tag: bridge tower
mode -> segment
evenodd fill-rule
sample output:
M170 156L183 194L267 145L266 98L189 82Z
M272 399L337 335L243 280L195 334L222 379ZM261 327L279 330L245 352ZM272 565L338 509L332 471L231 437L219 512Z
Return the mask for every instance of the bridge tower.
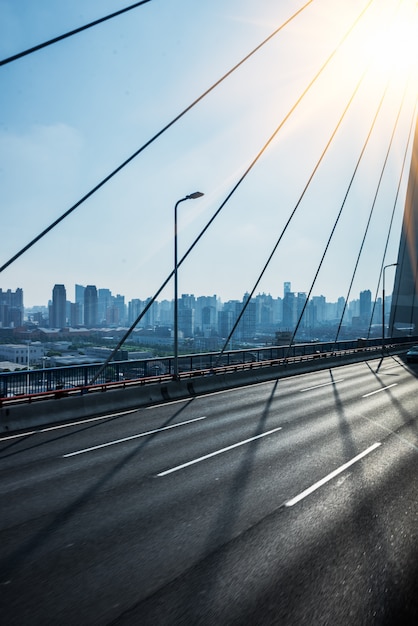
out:
M390 315L388 336L418 335L418 120L417 118L412 154L400 241Z

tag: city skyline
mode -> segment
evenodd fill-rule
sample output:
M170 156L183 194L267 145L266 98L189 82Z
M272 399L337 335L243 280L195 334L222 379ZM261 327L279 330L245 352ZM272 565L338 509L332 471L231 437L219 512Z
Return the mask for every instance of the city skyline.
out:
M313 289L333 300L347 295L369 216L371 220L353 282L352 293L377 289L386 242L386 263L397 259L409 159L408 139L415 98L416 77L408 60L416 61L416 4L411 0L370 3L363 1L306 3L289 0L281 3L214 0L211 4L182 0L175 4L151 2L121 17L1 68L2 91L9 96L1 103L0 143L0 186L2 190L2 264L63 213L296 13L284 28L119 174L1 274L0 286L21 285L30 307L50 298L48 285L62 283L107 284L112 291L126 294L127 299L152 297L173 270L173 210L175 201L199 189L205 197L182 204L179 214L179 254L183 256L222 205L226 204L179 270L179 291L186 293L217 293L222 300L251 292L263 268L362 75L371 65L256 291L271 293L287 279L308 294L342 202L345 206ZM18 3L6 0L0 4L0 57L6 57L120 8L119 0L88 3L46 0L40 6L25 0ZM350 180L388 80L387 92L352 184ZM248 175L231 196L231 192L277 128L281 127ZM386 41L378 41L389 28L399 28L388 60ZM372 216L370 211L388 150L388 156ZM158 299L171 299L173 287L171 280ZM331 54L333 59L315 78Z
M92 285L83 286L77 283L74 286L74 299L69 295L65 285L61 283L54 285L51 291L51 296L46 303L29 306L24 303L24 290L20 288L4 290L0 289L0 306L7 295L11 303L19 304L22 309L26 312L40 311L47 312L49 327L64 327L72 316L79 320L75 326L92 326L91 320L96 320L96 324L102 325L105 319L107 306L110 310L118 309L124 312L115 316L115 320L109 323L115 325L120 320L132 324L151 299L134 298L126 301L123 294L113 294L109 288ZM327 305L340 307L345 304L347 310L345 315L349 315L349 309L354 306L361 307L361 299L366 293L369 303L381 304L381 293L374 299L371 290L365 289L347 302L343 296L338 297L336 301L328 300L326 294L312 295L309 300L315 302L321 301ZM248 301L249 293L245 292L241 298L223 300L216 294L179 294L179 303L186 303L186 307L190 306L200 300L215 303L221 310L224 305L235 303L242 304ZM261 292L254 294L250 301L255 301L264 299L282 303L289 295L303 301L307 300L307 293L292 289L292 284L288 281L284 281L282 289L282 295L275 296L269 293ZM166 303L170 304L169 314L172 315L173 299L156 300L154 304L158 307ZM80 313L73 306L81 303L83 310L83 321L79 321ZM95 306L95 312L88 311L86 324L84 308ZM390 299L392 295L390 291L386 291L385 300Z
M3 305L4 295L0 290L0 326L3 342L14 337L30 337L44 342L52 339L76 342L105 341L108 347L118 339L113 334L125 333L128 327L132 331L123 341L127 344L141 344L145 346L165 346L164 350L174 342L174 352L179 341L188 351L215 350L227 345L246 346L288 341L304 342L349 339L355 337L375 337L381 333L384 310L381 298L373 302L370 290L360 292L359 298L346 303L342 297L336 302L327 302L325 295L308 298L305 292L293 292L290 281L283 284L283 298L263 293L249 298L249 294L244 294L242 300L221 301L216 295L195 297L192 293L179 296L176 322L175 301L156 301L148 308L148 302L136 298L126 303L123 295L113 296L110 289L75 285L76 302L68 301L64 283L54 285L48 307L42 306L21 310L21 323L13 323L19 316ZM389 317L391 295L386 295L386 324ZM10 328L5 323L9 319L14 321ZM7 291L6 295L11 302L13 294ZM23 299L22 290L18 290L19 298Z
M45 304L39 301L31 304L24 304L24 309L29 309L41 307L48 307L53 301L54 287L63 285L67 294L66 301L70 303L77 301L76 288L86 289L87 285L74 284L74 297L68 297L66 285L58 283L50 289L50 295ZM293 289L291 281L284 281L282 288L282 294L279 293L276 295L269 292L256 292L253 297L266 296L274 298L283 298L287 291L294 293L307 293L297 289ZM245 291L240 298L222 298L217 294L207 294L201 293L197 294L181 292L178 296L191 296L195 298L203 298L214 297L221 302L237 301L242 302L249 294ZM105 291L110 293L112 297L121 297L126 299L126 303L138 300L142 302L147 302L151 299L151 295L145 298L135 297L128 300L124 294L115 293L107 287L99 286L96 284L93 285L98 291ZM311 295L312 298L324 297L327 302L334 303L341 299L345 299L343 293L334 300L328 299L325 293L316 293ZM6 287L6 289L2 288L3 293L21 291L24 297L25 290L20 287ZM372 290L367 287L352 298L353 301L359 299L359 295L364 291L370 291L372 295ZM173 301L173 297L157 299L156 302L167 301ZM380 292L375 299L378 300L383 295ZM386 289L386 296L390 295L390 290Z

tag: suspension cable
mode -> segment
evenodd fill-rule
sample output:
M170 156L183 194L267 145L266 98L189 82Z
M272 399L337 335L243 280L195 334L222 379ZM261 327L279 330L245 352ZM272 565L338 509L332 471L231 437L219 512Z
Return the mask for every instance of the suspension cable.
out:
M141 1L98 19L90 23L63 34L47 41L4 59L0 61L0 66L5 65L37 51L81 32L104 22L140 6L151 1L152 0L141 0Z
M392 131L384 160L373 200L369 214L368 220L365 228L362 241L359 250L349 286L340 318L339 323L334 341L334 345L338 340L348 301L350 296L355 277L365 242L376 203L387 164L396 131L402 110L404 106L409 83L409 79L405 86L401 101Z
M294 341L310 298L319 273L338 222L341 216L343 208L361 160L371 135L374 126L385 96L387 90L389 85L389 79L385 88L384 93L380 102L374 119L365 143L356 166L341 207L335 222L323 254L312 283L307 297L299 317L288 347L286 358L289 354L290 348ZM402 2L400 1L398 5L398 11ZM335 346L336 339L334 343Z
M215 367L219 362L222 355L225 351L243 315L274 255L281 241L300 205L314 177L346 115L348 110L352 103L366 75L368 70L366 69L357 84L327 143L320 156L300 196L287 221L268 258L241 311L228 336L219 354Z
M342 214L345 204L353 183L365 151L369 141L383 103L388 86L387 84L380 101L367 136L362 148L347 189L342 203L332 228L326 245L312 282L311 286L306 299L297 323L292 335L285 358L289 357L290 348L293 343L308 303L318 276L337 226Z
M285 116L278 126L237 182L208 222L180 260L178 266L182 264L192 251L221 211L267 149L273 140L308 92L335 55L338 50L368 9L374 0L369 0L367 5L355 20L328 58ZM94 383L107 366L111 360L147 312L174 275L174 268L157 291L123 336L91 381L90 384Z
M60 223L115 176L165 132L219 85L276 35L308 6L315 0L309 0L306 4L297 11L272 33L240 61L227 72L180 113L167 124L108 175L104 178L79 200L28 243L5 263L0 268L0 273L15 261ZM370 0L369 5L374 1Z
M324 157L342 122L370 67L367 67L357 84L349 101L318 161L306 184L277 241L251 291L248 295L244 304L216 360L214 367L216 367L220 360L237 328L256 290L276 251L307 190ZM289 348L291 346L302 319L303 313L308 302L305 302L294 333L289 344Z

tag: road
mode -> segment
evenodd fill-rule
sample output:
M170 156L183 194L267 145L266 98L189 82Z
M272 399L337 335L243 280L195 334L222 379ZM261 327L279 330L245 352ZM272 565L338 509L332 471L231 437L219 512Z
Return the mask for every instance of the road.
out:
M418 433L417 374L397 356L308 374L120 414L3 437L0 441L0 559L0 618L2 626L137 624L144 625L186 624L377 625L418 624Z

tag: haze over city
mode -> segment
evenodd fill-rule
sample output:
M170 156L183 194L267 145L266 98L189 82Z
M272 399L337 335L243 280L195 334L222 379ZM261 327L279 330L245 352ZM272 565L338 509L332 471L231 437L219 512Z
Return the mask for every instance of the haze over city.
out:
M223 301L216 295L180 294L178 302L179 319L178 326L181 337L187 339L200 337L203 342L212 347L229 336L244 342L273 342L278 332L293 333L303 340L339 338L342 332L345 337L359 334L374 335L382 331L382 299L378 296L375 301L370 290L365 290L347 303L342 296L335 302L328 301L324 295L308 298L306 293L293 290L290 282L284 282L282 296L274 297L270 294L259 293L252 297L246 292L241 299ZM105 332L112 328L119 333L125 326L135 330L147 330L154 338L164 337L166 341L173 336L174 300L151 301L138 299L126 300L124 295L112 293L109 288L75 284L73 296L63 284L55 284L47 305L24 307L24 294L21 289L0 291L0 329L4 329L5 337L19 336L33 339L33 334L40 330L43 341L52 331L52 336L74 336L78 330L96 329L100 337L100 328ZM386 323L389 316L391 294L385 293Z

